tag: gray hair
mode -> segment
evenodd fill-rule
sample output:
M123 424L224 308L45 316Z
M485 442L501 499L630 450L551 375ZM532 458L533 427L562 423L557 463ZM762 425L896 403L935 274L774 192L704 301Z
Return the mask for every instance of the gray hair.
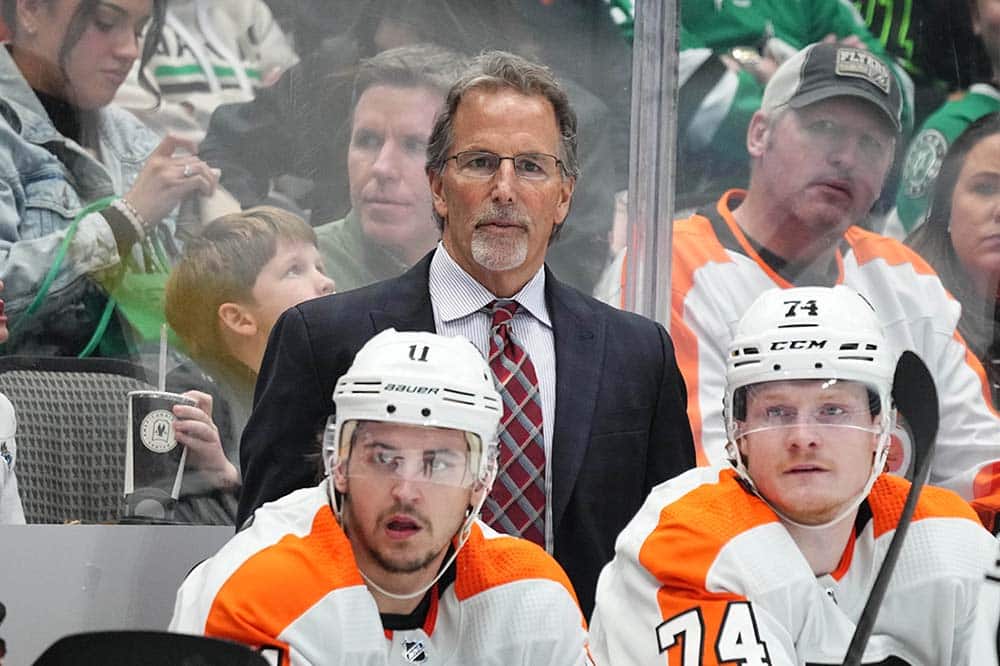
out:
M577 155L577 119L565 91L556 80L549 68L505 51L487 51L474 58L466 71L448 92L444 107L437 117L428 143L426 169L440 174L443 170L454 139L453 132L454 118L463 96L472 90L481 89L495 90L510 89L527 96L543 95L553 106L560 133L559 157L562 163L563 175L575 178L580 173Z
M353 92L354 105L368 88L378 85L405 87L422 87L430 89L443 97L467 67L468 59L451 50L436 45L424 43L405 46L384 51L370 58L363 59L359 64Z

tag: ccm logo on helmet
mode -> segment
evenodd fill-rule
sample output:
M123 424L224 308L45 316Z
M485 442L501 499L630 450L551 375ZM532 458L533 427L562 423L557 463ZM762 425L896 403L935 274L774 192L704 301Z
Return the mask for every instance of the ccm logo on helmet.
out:
M422 394L437 394L440 389L436 387L419 386L415 385L395 384L388 383L383 386L383 390L386 391Z
M784 340L772 342L770 348L771 351L813 349L824 349L827 342L826 340Z

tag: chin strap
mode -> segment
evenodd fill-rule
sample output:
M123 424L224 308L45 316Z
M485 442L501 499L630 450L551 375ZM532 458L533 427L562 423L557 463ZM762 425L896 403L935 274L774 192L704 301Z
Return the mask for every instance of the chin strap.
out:
M437 575L427 584L412 593L399 594L388 591L376 583L359 568L360 573L367 586L390 598L398 600L409 600L423 596L430 588L434 586L452 564L457 556L458 550L465 542L460 542L455 551L442 567Z

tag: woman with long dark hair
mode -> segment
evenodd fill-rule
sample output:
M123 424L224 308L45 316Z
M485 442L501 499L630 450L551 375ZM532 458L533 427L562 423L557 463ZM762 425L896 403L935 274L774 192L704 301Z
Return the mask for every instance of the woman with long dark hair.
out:
M5 296L13 333L7 351L72 355L97 351L103 355L122 354L134 339L122 298L117 308L110 296L133 284L130 275L164 274L176 249L172 212L182 200L197 193L211 194L218 176L195 155L196 145L173 137L160 141L132 115L109 104L138 58L144 64L155 50L164 19L166 0L0 0L0 11L11 36L0 52L0 277L7 286ZM161 303L144 304L142 293L132 299L152 317L163 316Z
M992 113L973 122L952 144L942 162L927 220L907 238L907 243L920 253L936 270L945 286L963 306L958 328L969 347L985 366L991 385L994 406L1000 407L1000 113Z

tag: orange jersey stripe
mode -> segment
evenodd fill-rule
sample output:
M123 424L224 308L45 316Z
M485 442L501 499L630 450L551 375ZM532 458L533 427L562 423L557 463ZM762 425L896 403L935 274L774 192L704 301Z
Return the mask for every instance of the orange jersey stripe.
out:
M907 246L894 239L855 226L848 229L845 235L853 250L856 262L860 266L874 260L882 260L892 266L910 264L917 273L923 275L936 275L935 271L922 257Z
M316 514L309 534L303 537L289 535L252 556L233 573L216 595L205 625L205 635L227 638L234 638L245 643L260 645L272 645L285 628L331 591L364 584L354 560L350 544L329 507L323 507ZM317 565L331 560L344 562L344 566L332 567ZM280 589L275 589L275 581L287 581Z
M838 581L840 581L850 568L851 563L857 538L856 531L852 530L849 536L848 542L834 571L830 572L831 577Z
M721 549L735 537L749 529L777 521L777 517L763 502L748 493L736 479L735 470L720 471L718 483L701 485L661 511L658 524L639 550L639 563L659 581L664 583L656 593L657 605L664 620L679 617L696 609L703 621L705 646L715 645L731 601L741 601L747 597L733 593L708 592L707 576ZM665 656L670 664L681 658L685 647L682 643L670 648ZM702 664L716 664L712 649L701 649Z
M735 537L754 527L779 521L774 512L756 497L747 492L737 480L733 469L722 469L717 482L703 484L662 509L656 526L639 550L639 560L643 567L659 581L670 580L672 585L683 583L691 585L693 591L703 594L708 572L720 549Z
M873 519L873 532L876 539L896 528L905 503L905 498L910 486L909 482L903 478L883 473L873 486L868 499L872 509ZM933 486L925 486L922 491L913 516L913 522L928 518L942 517L953 518L967 518L974 522L979 522L976 514L960 496L949 490Z
M729 263L731 260L725 249L718 241L707 218L696 215L674 223L671 289L671 311L670 334L674 344L676 361L686 384L688 397L687 412L696 446L697 464L703 466L709 464L701 442L702 423L699 396L699 383L698 338L684 320L684 308L687 297L694 284L695 273L702 267L711 263Z
M435 627L440 607L439 587L436 585L431 588L430 592L431 596L427 613L422 628L423 632L428 636L432 635ZM383 629L383 633L387 639L391 640L393 636L393 630L387 629Z
M785 289L792 288L796 286L790 282L776 272L759 254L753 247L733 217L732 212L726 207L725 202L728 198L728 192L726 197L720 200L718 209L727 225L741 247L742 251L758 265L777 286ZM839 284L843 283L844 275L843 255L838 247L835 254L835 259L838 270L838 274L835 282Z
M459 554L457 560L458 569L461 573L454 583L455 594L459 601L463 601L475 595L506 584L523 580L538 579L554 581L562 585L578 605L576 594L565 572L545 550L533 543L523 539L504 536L485 538L480 525L474 524L468 542Z
M997 524L997 517L1000 512L1000 462L995 462L984 466L978 472L973 483L973 499L971 504L985 528L992 532L996 532Z

